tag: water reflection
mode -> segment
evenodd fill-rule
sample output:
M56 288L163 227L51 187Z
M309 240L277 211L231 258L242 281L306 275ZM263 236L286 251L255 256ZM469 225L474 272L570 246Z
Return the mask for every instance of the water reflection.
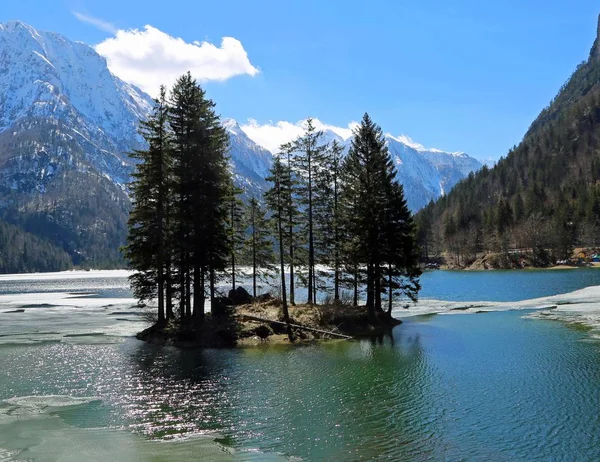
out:
M237 350L180 350L130 342L123 346L131 369L114 394L115 403L122 410L130 426L154 437L216 430L237 447L258 448L262 451L319 459L369 458L384 454L397 457L436 452L441 432L436 426L436 412L427 401L434 376L427 363L427 356L422 349L418 330L395 329L393 335L377 339L352 342L343 341L301 347L275 346Z
M119 344L71 344L7 345L0 347L0 399L31 395L61 395L100 398L85 407L57 412L45 423L82 430L97 428L116 430L141 436L142 440L177 441L186 436L217 432L219 440L240 450L260 450L243 454L261 461L278 453L314 460L350 460L382 457L394 460L600 460L600 347L585 341L587 334L555 322L523 320L520 312L473 315L415 317L393 330L392 336L360 341L340 341L297 347L286 345L230 350L185 350L149 345L130 338ZM25 436L37 424L21 422L10 428ZM130 442L133 455L139 448Z

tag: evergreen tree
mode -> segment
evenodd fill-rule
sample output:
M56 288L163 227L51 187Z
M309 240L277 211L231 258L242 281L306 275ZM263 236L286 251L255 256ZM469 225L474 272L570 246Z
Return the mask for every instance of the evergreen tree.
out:
M421 271L418 263L419 257L419 251L416 241L416 230L404 196L402 185L395 180L387 185L383 227L384 225L383 241L380 246L384 249L387 274L386 281L388 296L388 306L387 313L391 315L394 295L406 296L415 302L420 289L419 278Z
M340 199L341 173L343 146L334 139L332 144L328 145L321 158L321 163L315 173L315 187L317 200L315 202L314 212L315 224L315 251L318 262L333 268L333 278L334 300L339 301L340 295L342 239L343 235L341 215Z
M281 285L282 308L284 320L287 326L288 339L293 343L294 339L291 328L287 300L285 269L285 251L284 228L287 218L284 206L286 198L285 192L283 186L283 180L286 174L286 169L282 164L279 158L275 157L271 170L271 175L265 179L274 185L265 193L265 200L272 212L271 220L276 231L281 277L280 281Z
M193 279L194 311L197 321L201 321L204 314L205 282L208 275L213 310L215 306L215 286L217 273L225 269L230 255L230 242L226 224L230 208L227 199L230 190L231 174L226 154L228 147L227 134L214 110L214 103L206 97L204 91L188 73L179 78L172 89L169 108L169 122L173 133L174 223L173 239L175 250L174 265L177 271L179 300L179 312L182 322L191 317L191 284Z
M344 162L342 173L342 193L346 206L344 215L345 227L349 235L353 237L352 259L366 267L366 277L367 307L371 316L382 309L381 293L385 290L384 273L387 271L391 307L391 296L394 289L399 288L407 295L415 297L418 291L418 272L416 256L416 245L411 217L405 203L402 187L396 182L396 172L381 129L365 114L360 125L355 131L350 151ZM408 284L393 284L395 278L404 275L408 277Z
M288 218L284 230L284 236L288 244L287 261L289 269L289 301L290 305L295 305L295 287L296 263L302 260L302 239L298 232L301 214L298 208L298 185L297 176L294 170L294 146L291 142L281 145L280 150L279 157L285 169L281 184L284 200L284 215Z
M243 202L238 196L242 194L243 190L231 183L228 193L227 201L228 205L228 212L227 223L228 235L230 243L230 261L232 289L235 290L236 286L237 267L236 265L243 250L245 237L245 233L247 226L244 218L246 210Z
M141 122L141 133L148 145L148 149L135 151L130 155L138 161L130 186L133 200L132 210L130 214L128 244L125 248L125 255L135 272L130 278L135 297L142 301L147 301L156 298L158 302L158 323L164 323L166 319L165 308L165 286L168 249L166 218L168 211L168 198L170 163L170 140L167 122L168 111L165 88L161 86L159 98L155 102L153 112L148 120Z
M270 237L269 226L266 216L266 211L257 199L252 196L246 211L246 222L249 232L243 246L246 250L247 256L246 260L252 265L253 297L257 297L257 281L261 278L261 274L270 274L276 269L273 264L275 260L273 250L272 241Z
M295 140L293 144L294 151L296 152L295 161L300 187L298 188L302 205L306 211L305 220L303 224L303 228L307 238L308 265L307 286L307 303L312 304L316 302L316 293L315 282L316 278L315 269L316 264L315 253L315 219L314 215L315 203L318 196L315 180L322 163L323 156L326 146L321 142L323 133L315 128L313 121L310 117L307 121L304 134Z

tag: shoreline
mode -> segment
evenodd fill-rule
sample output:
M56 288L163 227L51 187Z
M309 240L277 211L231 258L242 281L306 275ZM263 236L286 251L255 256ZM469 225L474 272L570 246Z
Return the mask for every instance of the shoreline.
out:
M543 260L536 259L529 249L510 250L506 252L497 252L487 251L474 254L466 254L453 255L446 252L441 253L434 257L425 257L421 264L424 269L463 270L467 271L488 270L508 270L535 269L544 270L588 268L600 268L600 261L600 248L582 246L573 248L569 258L561 259L554 258L548 250Z
M488 301L473 301L461 302L429 299L420 301L415 304L411 304L407 310L396 310L392 313L397 317L409 318L419 316L444 315L458 315L481 314L490 312L511 311L532 311L523 316L530 319L559 321L567 325L577 325L584 326L593 340L600 341L600 285L590 286L567 293L517 301L500 302Z
M570 265L566 264L560 264L545 266L535 266L531 265L503 267L495 267L471 265L462 266L444 264L439 266L438 268L424 268L424 270L431 271L439 270L446 271L463 271L467 272L488 271L508 271L512 270L517 271L543 271L587 269L600 268L600 262L589 262L591 263L579 264L574 264Z
M155 324L136 335L137 339L156 345L167 345L182 348L229 348L246 347L262 345L303 344L334 340L338 341L374 337L389 334L391 330L403 322L384 312L378 312L370 317L365 307L354 307L343 305L297 305L289 307L290 321L295 339L293 343L289 341L279 301L271 300L263 303L253 303L228 307L226 314L219 316L206 315L203 321L195 324L194 320L181 327L178 322L171 321L164 325Z

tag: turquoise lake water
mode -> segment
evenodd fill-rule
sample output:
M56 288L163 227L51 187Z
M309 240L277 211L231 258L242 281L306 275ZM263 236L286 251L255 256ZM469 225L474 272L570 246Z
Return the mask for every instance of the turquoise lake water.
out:
M467 315L437 315L407 318L389 337L366 341L335 342L304 346L264 346L246 349L194 351L148 345L131 338L114 338L92 332L75 342L53 338L35 341L35 332L61 332L61 325L36 325L34 310L26 345L17 337L0 345L0 400L12 399L0 406L0 460L85 460L145 460L371 460L569 460L600 460L600 343L591 339L585 330L553 321L523 319L523 310ZM493 272L430 272L423 275L423 297L459 301L513 301L569 292L591 285L600 285L600 270L571 270L565 271ZM0 294L8 298L26 292L93 292L83 297L111 297L111 303L102 310L127 310L114 304L117 298L128 295L125 280L88 280L0 283ZM12 339L13 331L0 318L0 337ZM62 407L60 398L88 398ZM94 332L101 325L90 308ZM43 397L32 404L30 396Z

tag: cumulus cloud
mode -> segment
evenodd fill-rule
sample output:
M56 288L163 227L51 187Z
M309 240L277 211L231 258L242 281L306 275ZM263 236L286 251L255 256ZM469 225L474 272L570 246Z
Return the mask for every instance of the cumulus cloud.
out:
M233 37L223 37L220 46L207 42L187 42L182 39L171 36L147 24L143 30L134 29L116 31L115 36L107 39L96 46L96 51L107 59L109 69L122 80L135 85L152 95L156 95L161 84L168 86L172 85L177 77L188 71L199 81L223 81L238 75L256 75L260 71L252 65L241 42Z
M264 147L272 152L277 152L281 144L291 141L303 133L306 121L306 119L294 123L286 121L270 122L263 124L259 124L255 119L249 119L247 123L241 125L242 130L256 143ZM349 123L347 127L343 127L326 124L317 119L313 119L315 127L319 130L329 130L335 133L345 140L352 136L352 130L359 124L356 122Z
M90 24L99 29L113 34L117 33L117 28L111 23L101 19L92 16L77 12L71 12L79 21L84 22Z

